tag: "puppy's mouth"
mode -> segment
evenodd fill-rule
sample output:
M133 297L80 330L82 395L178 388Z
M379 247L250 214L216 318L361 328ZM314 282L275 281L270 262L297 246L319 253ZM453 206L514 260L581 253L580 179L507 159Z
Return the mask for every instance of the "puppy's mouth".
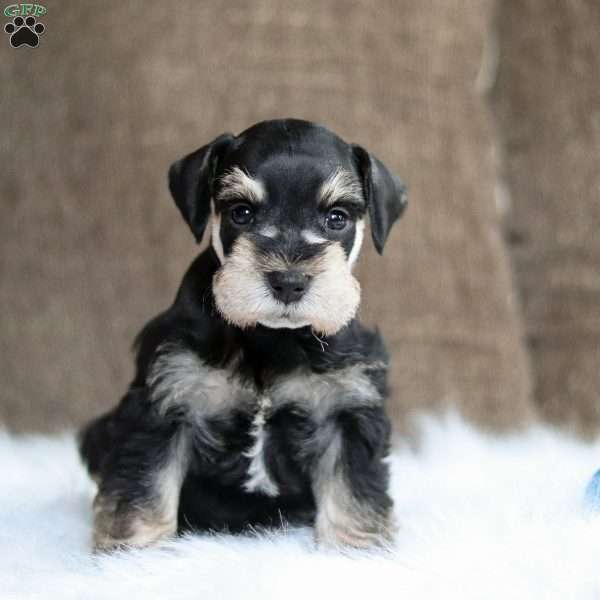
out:
M360 300L360 286L353 276L342 246L337 243L330 244L311 260L291 263L278 257L267 257L258 251L250 239L241 236L236 241L231 252L213 277L213 292L217 308L226 321L241 328L251 327L260 324L273 329L287 328L294 329L309 326L317 333L330 336L336 333L354 317Z

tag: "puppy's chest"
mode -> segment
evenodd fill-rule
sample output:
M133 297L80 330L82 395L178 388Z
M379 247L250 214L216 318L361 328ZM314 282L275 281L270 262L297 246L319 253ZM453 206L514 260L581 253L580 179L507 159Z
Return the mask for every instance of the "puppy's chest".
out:
M217 368L206 364L192 351L174 349L161 355L154 365L149 380L153 399L164 413L172 409L184 414L187 421L196 431L198 458L215 466L215 475L228 478L250 492L258 492L271 496L279 495L282 485L291 480L296 467L310 455L319 440L319 431L336 411L359 405L372 404L382 401L372 380L371 366L361 363L339 369L318 373L306 368L268 377L260 389L247 377L242 377L235 367Z
M381 399L374 383L374 373L383 366L363 362L318 373L306 367L280 374L270 374L259 389L248 375L242 376L237 363L222 368L209 365L191 350L175 347L163 350L154 362L147 379L152 399L164 414L171 409L183 409L190 419L204 420L223 416L234 411L249 414L262 413L266 421L281 409L292 407L319 423L334 411L345 406L377 402Z

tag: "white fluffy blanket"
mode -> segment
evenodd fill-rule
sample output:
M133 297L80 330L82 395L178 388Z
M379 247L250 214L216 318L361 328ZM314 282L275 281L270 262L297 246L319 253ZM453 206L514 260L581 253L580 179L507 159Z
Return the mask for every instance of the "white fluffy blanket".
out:
M472 430L454 416L442 421L424 421L422 443L418 449L402 448L393 455L393 493L401 526L395 551L391 555L316 551L309 530L286 530L260 536L193 536L164 544L161 548L127 552L109 556L93 556L89 549L92 487L78 462L72 435L57 438L0 436L0 598L99 599L264 599L395 598L576 599L600 598L600 516L582 510L582 498L585 485L600 464L600 443L585 445L556 432L541 428L513 437L490 437Z

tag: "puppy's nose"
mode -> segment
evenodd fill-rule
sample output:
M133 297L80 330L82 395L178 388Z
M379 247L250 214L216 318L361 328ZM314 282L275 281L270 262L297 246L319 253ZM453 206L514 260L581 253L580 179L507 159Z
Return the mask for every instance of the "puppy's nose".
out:
M274 271L267 273L266 277L275 298L283 303L288 304L300 300L308 288L310 281L310 276L298 271L290 270L286 271Z

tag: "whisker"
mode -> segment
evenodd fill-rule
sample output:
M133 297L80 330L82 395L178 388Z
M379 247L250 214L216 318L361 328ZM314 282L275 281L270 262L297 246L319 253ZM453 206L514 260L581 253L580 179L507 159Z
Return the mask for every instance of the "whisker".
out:
M318 341L321 346L322 351L324 352L325 350L325 346L327 346L329 345L326 341L322 339L316 334L314 330L311 329L312 336Z

